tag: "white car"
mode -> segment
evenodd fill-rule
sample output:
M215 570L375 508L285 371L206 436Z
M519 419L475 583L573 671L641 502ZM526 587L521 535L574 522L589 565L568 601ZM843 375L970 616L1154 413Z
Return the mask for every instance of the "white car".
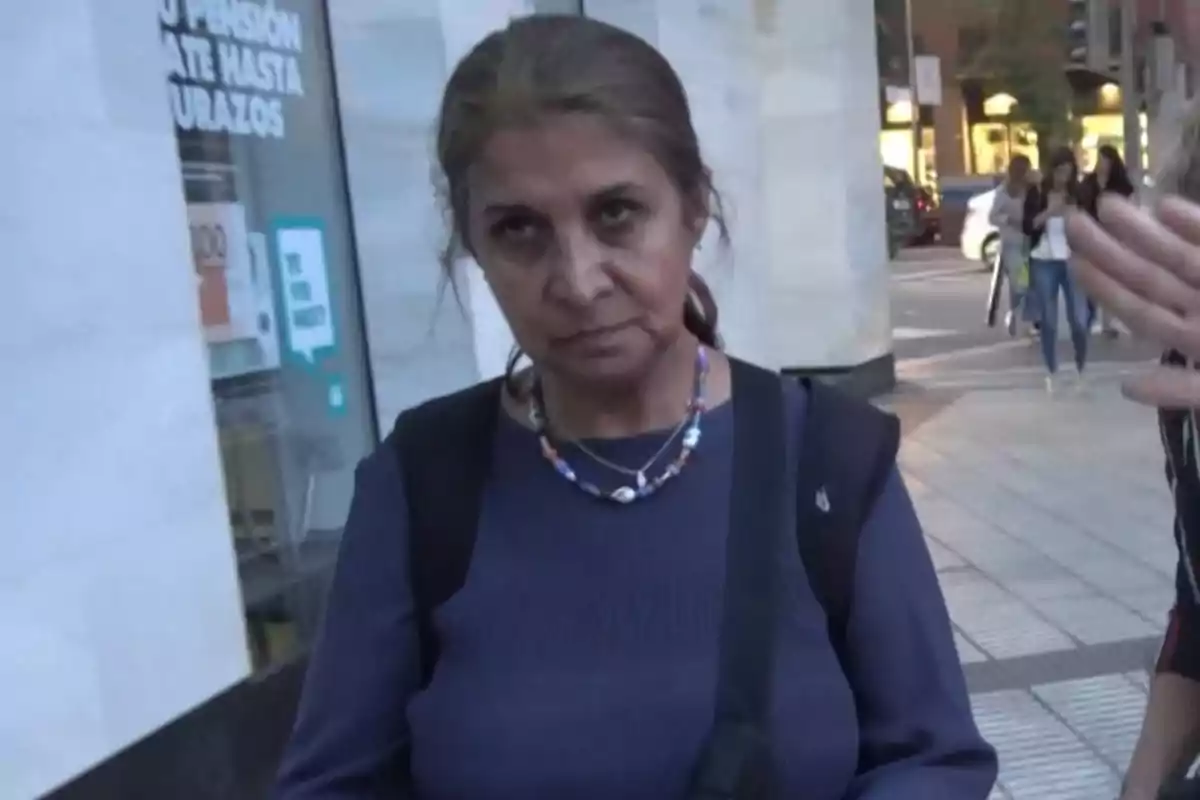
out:
M961 252L969 260L978 260L987 268L993 263L999 249L999 231L988 219L996 194L996 188L972 197L968 200L960 241Z

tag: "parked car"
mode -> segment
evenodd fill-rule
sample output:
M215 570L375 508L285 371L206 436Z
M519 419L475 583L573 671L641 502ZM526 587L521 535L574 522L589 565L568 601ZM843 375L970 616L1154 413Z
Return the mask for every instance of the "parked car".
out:
M894 257L901 246L911 242L918 228L917 206L918 190L906 171L884 165L883 176L889 257Z
M933 244L938 238L940 234L940 213L935 193L925 186L917 187L915 202L917 215L916 230L910 243L914 245L926 245Z
M984 269L990 268L997 256L1000 244L998 229L988 219L996 194L996 188L971 197L968 201L960 241L961 252L969 260L978 261Z

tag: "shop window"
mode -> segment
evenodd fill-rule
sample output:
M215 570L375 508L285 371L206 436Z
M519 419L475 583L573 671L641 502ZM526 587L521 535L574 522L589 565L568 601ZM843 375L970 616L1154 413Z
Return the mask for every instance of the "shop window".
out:
M1118 152L1124 154L1125 141L1123 116L1118 113L1086 115L1080 118L1081 137L1080 142L1080 166L1083 171L1093 170L1098 159L1098 148L1107 145L1116 148ZM1144 111L1140 116L1140 126L1142 133L1142 168L1148 167L1148 120Z
M1003 121L975 123L970 129L973 163L977 174L995 175L1004 173L1014 156L1023 155L1029 158L1034 169L1038 169L1038 143L1036 134L1028 123Z
M204 340L207 347L233 539L244 599L249 647L257 668L288 660L311 639L340 538L352 491L354 466L375 440L324 5L320 0L279 0L266 4L235 0L203 4L161 0L159 19L189 222Z

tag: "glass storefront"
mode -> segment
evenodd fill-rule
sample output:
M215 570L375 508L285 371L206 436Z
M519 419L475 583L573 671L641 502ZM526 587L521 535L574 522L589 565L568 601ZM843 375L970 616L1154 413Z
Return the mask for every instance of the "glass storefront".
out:
M883 124L880 134L880 153L884 165L912 174L914 170L913 148L914 138L912 127L912 105L905 100L888 104L884 108ZM925 106L922 110L922 123L919 130L920 142L917 157L915 182L925 186L935 187L937 183L935 136L931 111Z
M245 605L249 648L258 669L289 659L311 638L352 493L354 465L375 442L348 204L324 4L318 0L190 2L160 0L159 21L189 218L199 306L208 353L233 536Z
M1110 145L1124 156L1124 145L1125 141L1123 116L1118 113L1102 113L1082 116L1080 122L1082 136L1080 142L1080 166L1083 171L1090 171L1094 169L1098 156L1098 151L1101 146ZM1148 167L1149 156L1148 139L1148 121L1146 113L1140 113L1142 168Z
M1029 123L1006 121L996 122L979 122L970 126L970 137L973 165L972 174L988 175L1004 173L1015 155L1025 155L1035 170L1039 168L1039 151L1037 134Z
M913 169L913 135L910 129L893 129L880 131L880 151L884 165L911 173ZM920 183L924 185L935 185L937 181L936 165L935 136L934 131L924 127L920 132L922 141L919 153Z

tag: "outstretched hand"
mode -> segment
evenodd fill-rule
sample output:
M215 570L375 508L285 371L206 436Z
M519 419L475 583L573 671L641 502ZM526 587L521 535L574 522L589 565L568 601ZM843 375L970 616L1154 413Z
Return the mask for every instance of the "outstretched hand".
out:
M1132 332L1167 349L1176 350L1192 361L1200 361L1200 206L1178 198L1165 199L1158 207L1155 215L1148 214L1129 201L1107 195L1099 203L1099 225L1084 212L1069 211L1066 233L1072 249L1072 270L1090 297L1128 325ZM1124 384L1125 395L1136 401L1162 408L1200 408L1200 370L1160 366Z

